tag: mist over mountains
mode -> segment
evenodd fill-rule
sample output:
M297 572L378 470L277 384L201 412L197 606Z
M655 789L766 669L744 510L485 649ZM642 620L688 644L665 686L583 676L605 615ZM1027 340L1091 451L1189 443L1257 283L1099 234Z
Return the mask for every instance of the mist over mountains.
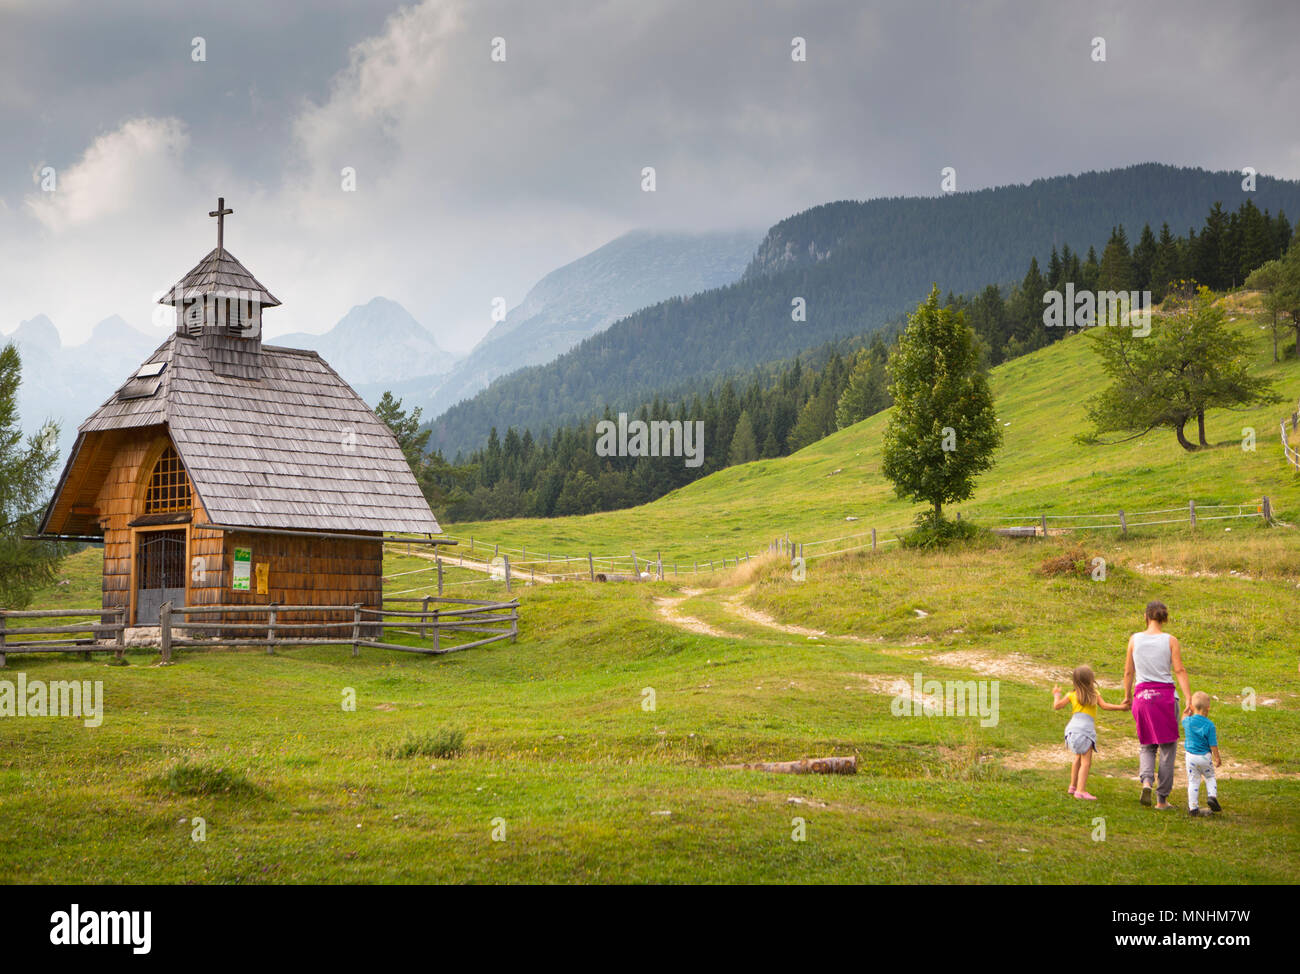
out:
M421 407L426 421L486 388L493 380L525 367L547 363L626 315L663 299L712 289L739 279L762 238L762 230L709 233L675 233L635 230L544 276L510 312L461 360L444 376L429 375L403 381L359 379L358 391L373 403L387 389L403 400L405 408Z
M766 231L700 233L630 232L544 276L468 355L458 361L401 304L380 295L350 309L331 329L319 335L300 332L268 337L268 343L316 350L373 405L389 389L410 409L418 406L432 429L431 446L450 457L483 445L491 427L529 429L536 435L611 407L631 406L666 390L683 390L728 373L785 359L832 341L873 332L911 308L936 281L946 291L970 291L991 283L1008 284L1034 255L1043 262L1054 247L1101 248L1114 225L1124 224L1133 238L1145 222L1181 233L1201 223L1216 200L1233 209L1247 197L1260 209L1300 216L1300 183L1259 176L1256 191L1245 193L1238 173L1146 164L953 195L833 202L785 218ZM23 428L32 433L51 418L62 425L61 447L66 451L77 425L108 397L167 336L166 330L142 331L115 315L100 322L82 345L64 346L49 318L37 314L6 336L17 343L24 364L19 403ZM795 298L806 308L805 321L791 315Z
M432 376L447 372L454 365L455 357L440 346L434 337L401 304L378 295L365 304L354 306L329 330L319 335L299 332L264 338L268 344L315 350L346 380L358 388L368 383L390 383L418 376Z
M902 197L828 203L789 217L771 227L740 281L687 297L673 297L631 313L552 362L510 374L433 420L431 445L450 457L483 445L491 428L529 430L535 435L597 414L607 405L619 409L735 371L787 358L830 341L874 332L915 305L935 282L945 291L962 293L1019 279L1032 256L1044 263L1054 247L1102 250L1114 226L1124 224L1133 240L1147 222L1157 231L1165 221L1179 235L1201 225L1215 201L1232 211L1248 198L1260 209L1300 216L1300 183L1259 175L1254 192L1243 191L1241 174L1154 164L1040 179L1030 183L935 197ZM791 314L796 300L806 309L804 321Z
M332 328L320 334L300 332L263 336L268 344L315 350L373 406L388 389L405 398L407 408L422 406L426 418L487 386L492 380L527 365L548 362L618 318L670 295L700 291L738 279L762 238L761 230L697 234L633 231L548 274L459 362L399 303L380 295L350 309ZM24 431L33 433L51 419L61 424L60 446L66 455L79 424L104 402L170 333L170 328L144 332L115 315L99 323L86 343L65 347L53 322L43 314L22 322L6 339L16 342L24 365L18 405Z
M98 322L86 343L70 346L63 345L58 331L47 316L40 314L23 322L3 339L16 345L22 361L22 380L17 398L22 430L33 434L51 420L61 424L59 447L65 455L75 437L76 427L107 399L170 334L170 329L146 333L115 315Z

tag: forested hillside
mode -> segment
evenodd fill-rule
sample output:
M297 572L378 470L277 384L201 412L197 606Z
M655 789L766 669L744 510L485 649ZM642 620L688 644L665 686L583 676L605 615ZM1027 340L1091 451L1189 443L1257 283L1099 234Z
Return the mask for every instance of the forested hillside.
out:
M656 304L630 315L552 362L510 374L432 421L431 445L449 457L484 445L492 426L542 432L614 408L634 406L667 389L795 355L829 341L874 332L916 303L936 280L957 293L1016 281L1031 256L1046 264L1054 247L1103 248L1115 226L1169 225L1175 236L1201 223L1215 202L1234 212L1248 198L1261 213L1300 213L1300 184L1259 176L1255 192L1243 192L1241 175L1147 164L1119 170L1039 180L1029 184L930 198L901 198L826 204L773 226L742 280L734 285ZM796 299L802 299L806 320L796 320Z
M702 380L682 390L665 390L627 410L633 418L703 423L706 440L702 465L691 467L676 457L598 457L594 452L598 415L536 439L529 430L491 428L486 444L453 466L439 454L416 462L417 473L440 518L450 521L526 516L541 517L589 513L643 504L727 466L787 455L890 406L887 342L906 324L901 316L880 330L821 346L789 362L771 363L720 380ZM1145 224L1131 247L1125 226L1114 227L1100 255L1091 246L1084 257L1067 243L1053 250L1044 268L1032 257L1020 281L1006 288L990 283L980 291L948 296L946 304L959 310L975 332L985 364L999 364L1059 340L1076 329L1044 327L1044 295L1065 290L1150 291L1154 303L1174 293L1182 301L1202 282L1224 291L1285 252L1293 231L1284 214L1273 218L1248 201L1231 214L1215 203L1201 226L1178 238L1164 223L1158 234ZM1275 361L1282 322L1275 316L1272 321ZM414 429L415 422L397 415L399 437L403 422ZM615 410L607 404L602 418L612 418Z

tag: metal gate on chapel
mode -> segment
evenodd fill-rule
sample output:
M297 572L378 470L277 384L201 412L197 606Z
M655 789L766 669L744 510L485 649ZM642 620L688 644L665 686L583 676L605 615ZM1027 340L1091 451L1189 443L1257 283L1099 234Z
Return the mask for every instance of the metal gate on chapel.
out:
M160 605L168 601L178 605L184 603L186 577L186 536L184 530L140 533L137 551L137 578L136 625L158 625Z

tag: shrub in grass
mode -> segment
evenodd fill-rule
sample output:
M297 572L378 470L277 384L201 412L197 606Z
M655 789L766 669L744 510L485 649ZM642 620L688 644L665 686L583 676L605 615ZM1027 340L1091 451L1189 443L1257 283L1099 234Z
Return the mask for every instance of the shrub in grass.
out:
M957 521L935 516L933 512L925 512L917 517L915 528L900 538L901 545L905 548L914 549L934 549L947 547L956 544L970 542L980 536L980 529L969 521Z
M1084 578L1090 577L1092 570L1092 558L1085 549L1076 545L1058 555L1045 559L1040 566L1040 572L1047 577L1072 576Z
M157 784L166 790L176 794L191 796L209 796L220 795L234 797L256 797L262 794L261 790L246 778L242 773L204 763L197 763L183 760L170 769L157 780Z
M409 734L399 742L388 746L385 750L385 756L395 759L401 759L419 756L441 758L453 758L461 754L464 749L465 733L457 729L445 728L433 733Z

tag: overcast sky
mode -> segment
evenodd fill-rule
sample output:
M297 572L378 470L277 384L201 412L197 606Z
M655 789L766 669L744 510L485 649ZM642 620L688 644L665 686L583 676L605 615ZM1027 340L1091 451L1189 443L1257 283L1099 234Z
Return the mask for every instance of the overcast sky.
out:
M415 5L351 0L225 0L221 2L0 0L0 332L45 312L72 344L111 313L148 327L155 298L216 244L208 214L221 194L236 213L227 220L226 245L284 304L267 315L266 333L326 330L353 305L381 294L403 303L448 349L462 353L489 328L493 297L515 304L540 276L632 228L703 229L760 228L821 201L938 192L941 168L956 167L959 191L1150 160L1300 178L1300 78L1293 45L1300 32L1300 4L1293 2L864 2L433 0ZM657 191L641 191L644 166L656 168ZM807 61L790 58L795 36L806 38ZM1092 60L1093 37L1105 38L1106 62ZM356 169L356 192L342 189L344 166ZM46 166L57 173L54 193L39 185ZM497 37L505 39L505 62L490 57ZM194 38L204 39L207 60L194 61Z

